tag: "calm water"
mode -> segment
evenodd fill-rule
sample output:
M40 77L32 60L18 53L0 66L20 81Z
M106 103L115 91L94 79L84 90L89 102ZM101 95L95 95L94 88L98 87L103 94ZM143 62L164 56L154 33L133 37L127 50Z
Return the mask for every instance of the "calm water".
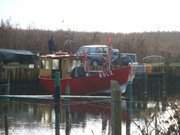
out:
M59 105L57 105L51 101L35 101L0 100L0 134L5 135L5 132L11 135L112 135L112 117L111 100L97 100L79 101L75 100L67 101L61 101ZM147 86L143 86L146 84L141 81L135 80L135 89L133 86L133 94L136 97L133 97L133 101L123 100L121 104L121 113L117 114L122 117L121 123L122 131L122 135L141 135L145 134L152 135L164 134L168 132L168 128L173 125L174 125L173 129L177 130L179 125L178 126L178 121L180 121L180 107L179 88L180 90L179 82L175 77L174 81L170 78L169 82L166 86L166 95L164 99L162 88L163 90L162 83L156 79L151 79ZM147 87L147 95L144 94L145 87Z
M112 133L111 122L112 124L111 115L111 104L109 100L81 101L70 101L69 102L62 101L58 107L52 102L21 101L17 101L0 101L0 134L5 134L5 116L7 116L7 125L9 135L72 135L111 135ZM162 102L148 101L149 102L141 101L135 101L131 102L124 100L121 104L122 110L120 115L122 115L122 123L121 121L123 135L129 134L136 135L141 135L143 128L145 131L148 124L147 129L153 133L155 132L154 127L158 127L159 122L161 122L161 128L165 128L169 127L164 122L162 127L162 122L170 116L173 115L173 111L169 106L166 101ZM176 102L178 103L178 99Z

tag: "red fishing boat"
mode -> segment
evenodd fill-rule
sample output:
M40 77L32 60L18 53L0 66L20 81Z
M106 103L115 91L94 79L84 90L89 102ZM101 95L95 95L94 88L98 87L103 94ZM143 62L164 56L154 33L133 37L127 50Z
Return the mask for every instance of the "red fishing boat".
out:
M65 94L65 90L67 86L69 86L71 91L70 94L73 95L85 95L99 93L110 92L110 84L111 80L115 80L118 81L121 90L124 89L123 91L124 93L126 87L122 87L127 85L129 77L131 70L131 66L127 64L128 65L123 65L118 63L109 65L105 62L105 64L101 64L100 66L93 66L88 62L87 55L81 55L81 56L74 54L70 54L66 52L58 52L54 54L41 55L41 67L39 76L40 84L48 91L52 94L54 94L55 90L55 86L54 81L52 77L52 72L55 71L60 71L60 84L61 94Z

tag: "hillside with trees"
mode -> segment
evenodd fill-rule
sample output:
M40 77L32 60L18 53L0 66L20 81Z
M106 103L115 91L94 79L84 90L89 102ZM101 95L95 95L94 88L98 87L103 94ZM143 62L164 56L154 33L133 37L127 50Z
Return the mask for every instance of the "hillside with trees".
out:
M58 50L63 50L67 46L74 52L81 46L85 44L107 44L107 39L110 35L112 38L112 43L114 48L118 48L122 52L137 53L138 58L140 59L148 55L161 55L169 59L174 61L178 61L180 57L180 32L154 32L132 33L127 34L119 33L112 33L90 32L84 32L66 31L60 30L54 31L40 30L31 28L27 29L13 28L9 22L5 22L1 20L0 29L0 48L19 49L24 49L39 53L48 53L48 40L51 35L53 35L55 39L56 45Z

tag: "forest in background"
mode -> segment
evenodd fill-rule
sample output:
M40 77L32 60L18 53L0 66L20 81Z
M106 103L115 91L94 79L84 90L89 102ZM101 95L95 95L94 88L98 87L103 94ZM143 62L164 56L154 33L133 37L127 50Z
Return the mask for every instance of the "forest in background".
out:
M180 61L180 32L154 32L132 33L125 34L121 33L112 33L90 32L82 32L57 30L57 31L44 30L40 30L31 28L25 29L16 28L12 27L9 21L5 22L1 20L0 29L0 48L15 49L23 49L32 51L36 53L48 53L48 41L51 35L53 35L55 39L56 45L58 50L63 50L65 46L70 48L73 53L81 46L87 44L107 44L107 38L112 36L112 42L113 48L117 48L121 51L119 52L137 53L138 59L141 61L142 58L149 55L159 55L163 56L170 61Z

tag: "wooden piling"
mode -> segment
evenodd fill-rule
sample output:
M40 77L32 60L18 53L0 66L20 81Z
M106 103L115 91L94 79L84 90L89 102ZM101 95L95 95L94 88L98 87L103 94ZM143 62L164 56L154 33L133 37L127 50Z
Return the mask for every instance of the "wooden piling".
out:
M8 135L8 119L6 114L4 117L4 123L5 135Z
M127 103L127 111L128 117L126 121L126 135L130 135L131 125L131 120L133 112L133 87L132 86L133 82L131 81L128 82L127 91L127 98L128 96Z
M8 108L9 104L4 104L3 110L4 112L4 131L5 135L8 135L9 134L8 129ZM7 101L7 103L8 103L8 102Z
M60 135L60 97L61 93L60 86L61 85L60 82L61 78L60 77L60 71L54 70L52 70L52 77L54 81L55 91L54 95L52 96L54 96L55 108L55 135Z
M157 76L157 81L158 83L157 88L157 92L158 93L154 92L156 94L155 99L155 100L159 101L161 98L161 84L162 86L161 80L161 76L159 76L158 78Z
M147 100L148 96L148 74L146 72L144 75L144 99Z
M133 101L133 86L132 88L133 82L132 81L128 81L127 92L128 99L131 101L132 99Z
M111 104L112 124L112 135L121 135L121 120L122 122L121 113L121 90L119 90L119 85L117 81L112 80L111 83L111 93L112 99Z
M60 84L61 86L60 82L61 78L60 77L60 72L55 70L53 70L52 73L52 77L54 81L55 90L54 97L55 102L59 102L60 98L61 91L60 88Z
M65 114L66 118L65 117L66 120L66 124L65 133L66 135L70 135L71 127L71 122L70 107L70 99L66 99L65 102L66 106L65 107L66 116ZM71 94L71 90L69 84L69 82L67 86L65 89L65 93L66 95L70 95Z
M6 95L9 95L10 93L10 73L8 71L7 84L7 90Z
M60 135L60 106L59 102L55 102L55 109L54 107L55 111L55 135Z
M167 95L166 90L166 73L164 72L162 77L163 81L162 79L162 86L163 84L162 89L162 94L163 98L166 98L166 93Z
M146 71L143 75L143 80L144 78L143 83L144 83L144 87L143 91L144 89L143 94L141 98L141 99L143 102L143 104L140 104L138 102L138 106L141 106L142 105L144 109L145 107L146 109L148 97L148 72Z

